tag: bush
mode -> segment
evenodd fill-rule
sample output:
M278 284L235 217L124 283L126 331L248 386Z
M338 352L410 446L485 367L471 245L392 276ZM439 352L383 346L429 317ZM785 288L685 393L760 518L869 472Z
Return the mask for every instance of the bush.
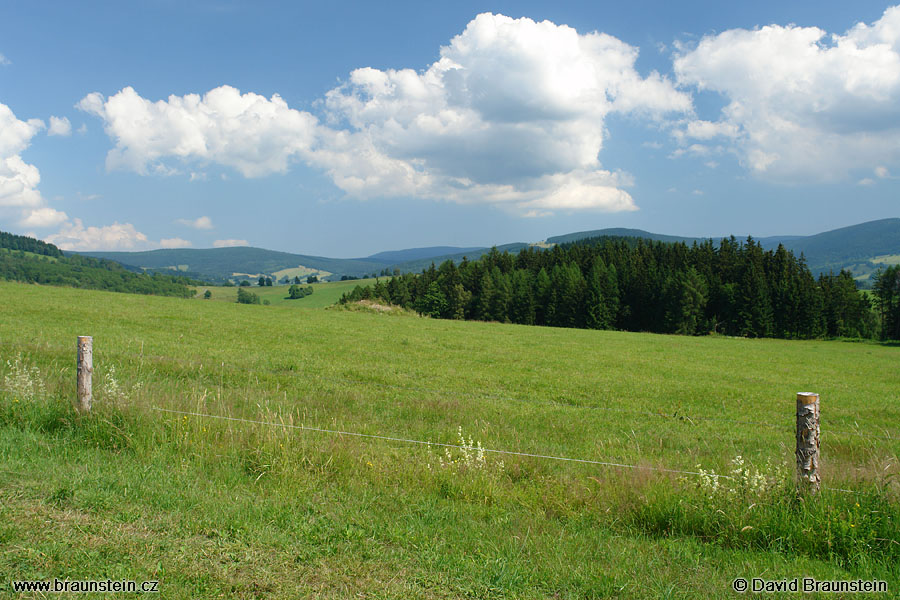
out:
M295 284L290 286L288 299L299 299L307 296L313 294L313 289L311 286L303 287Z
M244 304L260 304L260 299L258 295L243 288L239 288L237 296L237 302Z

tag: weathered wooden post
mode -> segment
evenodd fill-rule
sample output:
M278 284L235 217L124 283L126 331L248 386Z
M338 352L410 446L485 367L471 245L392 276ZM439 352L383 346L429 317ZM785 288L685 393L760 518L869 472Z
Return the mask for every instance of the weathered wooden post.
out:
M77 336L77 394L76 409L81 413L89 413L91 409L92 399L92 378L93 368L92 345L92 336Z
M815 393L801 392L796 395L796 452L798 476L802 490L814 493L818 492L820 487L820 478L818 470L819 453L820 411L819 395Z

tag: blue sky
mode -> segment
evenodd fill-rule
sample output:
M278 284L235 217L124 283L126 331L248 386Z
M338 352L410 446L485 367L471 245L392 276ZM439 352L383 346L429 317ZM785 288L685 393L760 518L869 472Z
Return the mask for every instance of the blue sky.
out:
M292 252L348 257L414 246L503 244L604 227L633 227L680 235L808 234L900 213L900 10L886 3L790 2L755 3L583 2L390 3L204 2L83 3L3 1L0 33L0 229L33 235L70 249L132 250L245 244Z

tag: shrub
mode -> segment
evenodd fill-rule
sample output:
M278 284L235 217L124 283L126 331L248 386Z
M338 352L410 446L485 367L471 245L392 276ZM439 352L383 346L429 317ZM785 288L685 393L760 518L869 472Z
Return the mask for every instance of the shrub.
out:
M239 287L237 297L237 302L244 304L260 304L260 300L259 296L255 293Z

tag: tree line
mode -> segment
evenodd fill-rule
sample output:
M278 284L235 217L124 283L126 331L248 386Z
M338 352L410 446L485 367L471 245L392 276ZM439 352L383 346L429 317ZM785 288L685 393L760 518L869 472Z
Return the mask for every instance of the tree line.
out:
M888 270L894 279L882 274L884 286L896 290L888 303L877 285L874 293L881 318L867 295L859 291L850 272L823 274L816 280L802 255L797 257L782 246L766 252L756 240L737 241L734 237L694 244L657 242L640 238L601 237L546 249L525 248L515 255L493 249L476 261L446 262L417 274L397 275L368 287L358 286L339 300L343 303L369 298L406 307L435 318L493 321L537 325L698 335L712 333L750 337L806 338L827 337L874 337L880 334L899 338L900 316L894 316L900 303L900 269Z

